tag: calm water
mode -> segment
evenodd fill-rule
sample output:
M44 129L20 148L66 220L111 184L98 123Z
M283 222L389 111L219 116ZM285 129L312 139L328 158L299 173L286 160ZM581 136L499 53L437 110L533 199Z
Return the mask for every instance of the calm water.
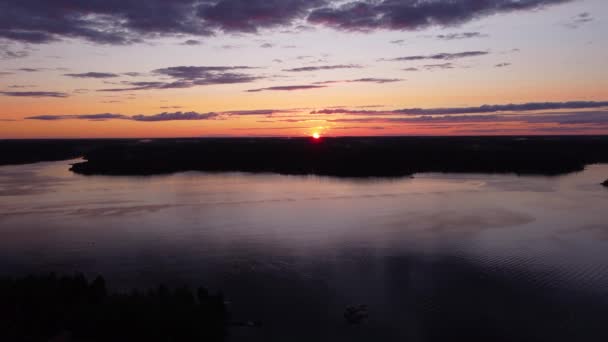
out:
M560 340L605 341L607 337L608 307L608 189L597 185L608 177L608 165L591 165L584 172L558 177L520 177L509 175L418 174L414 178L361 180L314 177L193 172L151 177L87 177L69 173L69 161L0 167L0 276L45 272L84 272L91 276L102 273L116 289L159 285L201 284L227 294L235 320L262 320L263 328L233 328L232 340L296 341L325 340L441 341L458 336L525 341ZM363 326L348 326L342 316L346 305L368 304L370 318Z

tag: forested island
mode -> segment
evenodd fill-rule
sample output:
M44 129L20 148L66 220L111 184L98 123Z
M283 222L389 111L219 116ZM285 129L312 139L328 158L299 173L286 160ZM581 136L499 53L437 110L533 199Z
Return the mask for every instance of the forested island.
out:
M587 164L608 162L608 136L556 136L510 137L354 137L313 139L309 138L228 138L117 140L0 141L0 164L10 164L83 157L85 161L73 165L71 171L85 175L152 175L188 171L273 173L299 175L317 175L347 177L399 177L421 172L507 173L538 175L556 175L583 170Z

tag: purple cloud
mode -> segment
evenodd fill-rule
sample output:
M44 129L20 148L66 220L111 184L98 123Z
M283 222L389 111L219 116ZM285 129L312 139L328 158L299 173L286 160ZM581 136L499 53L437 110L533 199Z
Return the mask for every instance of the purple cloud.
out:
M431 60L452 60L464 58L482 56L490 54L486 51L464 51L466 52L452 53L441 53L429 55L418 55L401 57L385 59L381 59L378 61L408 61Z
M306 90L322 88L325 88L325 86L317 85L294 85L292 86L280 86L261 88L247 90L247 92L252 92L273 91L289 91Z
M32 97L34 98L45 97L64 98L70 96L66 93L49 91L27 91L23 92L11 91L0 91L0 95L16 97Z
M47 43L63 39L80 39L102 44L128 44L140 42L146 39L165 36L210 36L219 32L255 33L262 29L276 28L290 30L317 25L348 31L393 30L417 30L431 26L453 26L491 15L520 11L534 11L545 7L570 2L574 0L372 0L178 0L116 1L60 0L46 1L34 0L0 1L0 37L12 41L36 44ZM301 25L305 20L309 25Z
M539 9L551 5L566 3L572 0L454 0L450 1L434 0L379 0L377 1L354 1L340 2L334 1L328 6L313 10L308 18L309 22L347 31L366 31L382 29L397 30L416 30L432 26L453 26L462 24L478 18L501 13Z
M551 110L574 109L591 109L608 107L608 101L572 101L568 102L536 102L520 104L490 105L485 105L474 107L457 107L435 108L424 109L420 108L411 108L388 111L358 110L353 110L342 108L335 108L312 111L311 114L343 114L366 115L410 115L414 116L435 115L450 115L473 114L478 114L502 112L523 112L528 111Z
M101 89L98 91L107 92L119 92L141 90L180 89L198 86L226 84L249 83L262 78L240 72L233 72L236 70L257 69L256 68L247 66L178 66L158 69L151 71L154 75L170 77L175 80L169 82L159 81L150 81L122 82L129 87L123 88L115 88Z
M120 77L120 75L112 73L96 72L89 72L85 73L78 73L64 74L64 76L66 76L76 78L96 78L100 79L105 78L111 78Z
M391 83L404 81L403 79L391 78L359 78L361 79L343 80L335 80L316 82L314 84L326 84L347 83L379 83L377 84Z
M288 69L284 69L283 71L290 72L305 72L316 71L325 70L346 69L358 69L363 68L363 67L359 65L349 64L347 65L333 65L317 66L301 67Z
M479 32L463 32L461 33L456 33L444 34L436 35L435 37L440 40L459 40L463 39L480 38L486 37L488 36Z

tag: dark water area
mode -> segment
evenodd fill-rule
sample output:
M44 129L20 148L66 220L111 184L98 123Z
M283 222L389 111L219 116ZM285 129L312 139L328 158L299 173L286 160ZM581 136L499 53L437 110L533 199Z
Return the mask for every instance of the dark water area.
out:
M378 178L362 179L266 174L188 172L159 176L82 176L69 171L71 161L0 167L0 276L19 276L28 274L84 272L91 279L101 273L116 292L159 285L203 287L223 292L234 321L260 321L260 327L230 327L230 341L372 341L435 341L458 340L502 341L604 341L608 340L608 191L601 183L608 177L608 165L589 165L584 171L560 176L533 176L423 173L404 178ZM368 317L359 324L349 324L343 316L347 307L366 305Z

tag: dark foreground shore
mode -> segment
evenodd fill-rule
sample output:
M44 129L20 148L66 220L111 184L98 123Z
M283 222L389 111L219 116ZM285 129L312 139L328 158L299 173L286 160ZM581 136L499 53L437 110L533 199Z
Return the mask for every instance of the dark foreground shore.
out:
M163 341L224 341L227 317L222 295L210 295L203 287L194 292L187 288L172 290L162 286L153 290L125 293L109 293L103 278L99 277L89 282L83 275L67 276L59 276L53 274L46 276L30 276L16 279L0 278L0 341L30 341L35 342L58 341Z
M144 140L75 140L53 141L8 141L0 142L2 153L0 164L4 164L65 159L84 156L86 162L74 164L71 171L87 175L149 175L188 171L223 171L264 172L300 175L310 174L345 177L392 177L405 176L420 172L448 172L503 173L554 175L580 171L588 164L608 162L608 137L600 136L554 137L411 137L325 138L318 140L302 138L166 139Z

